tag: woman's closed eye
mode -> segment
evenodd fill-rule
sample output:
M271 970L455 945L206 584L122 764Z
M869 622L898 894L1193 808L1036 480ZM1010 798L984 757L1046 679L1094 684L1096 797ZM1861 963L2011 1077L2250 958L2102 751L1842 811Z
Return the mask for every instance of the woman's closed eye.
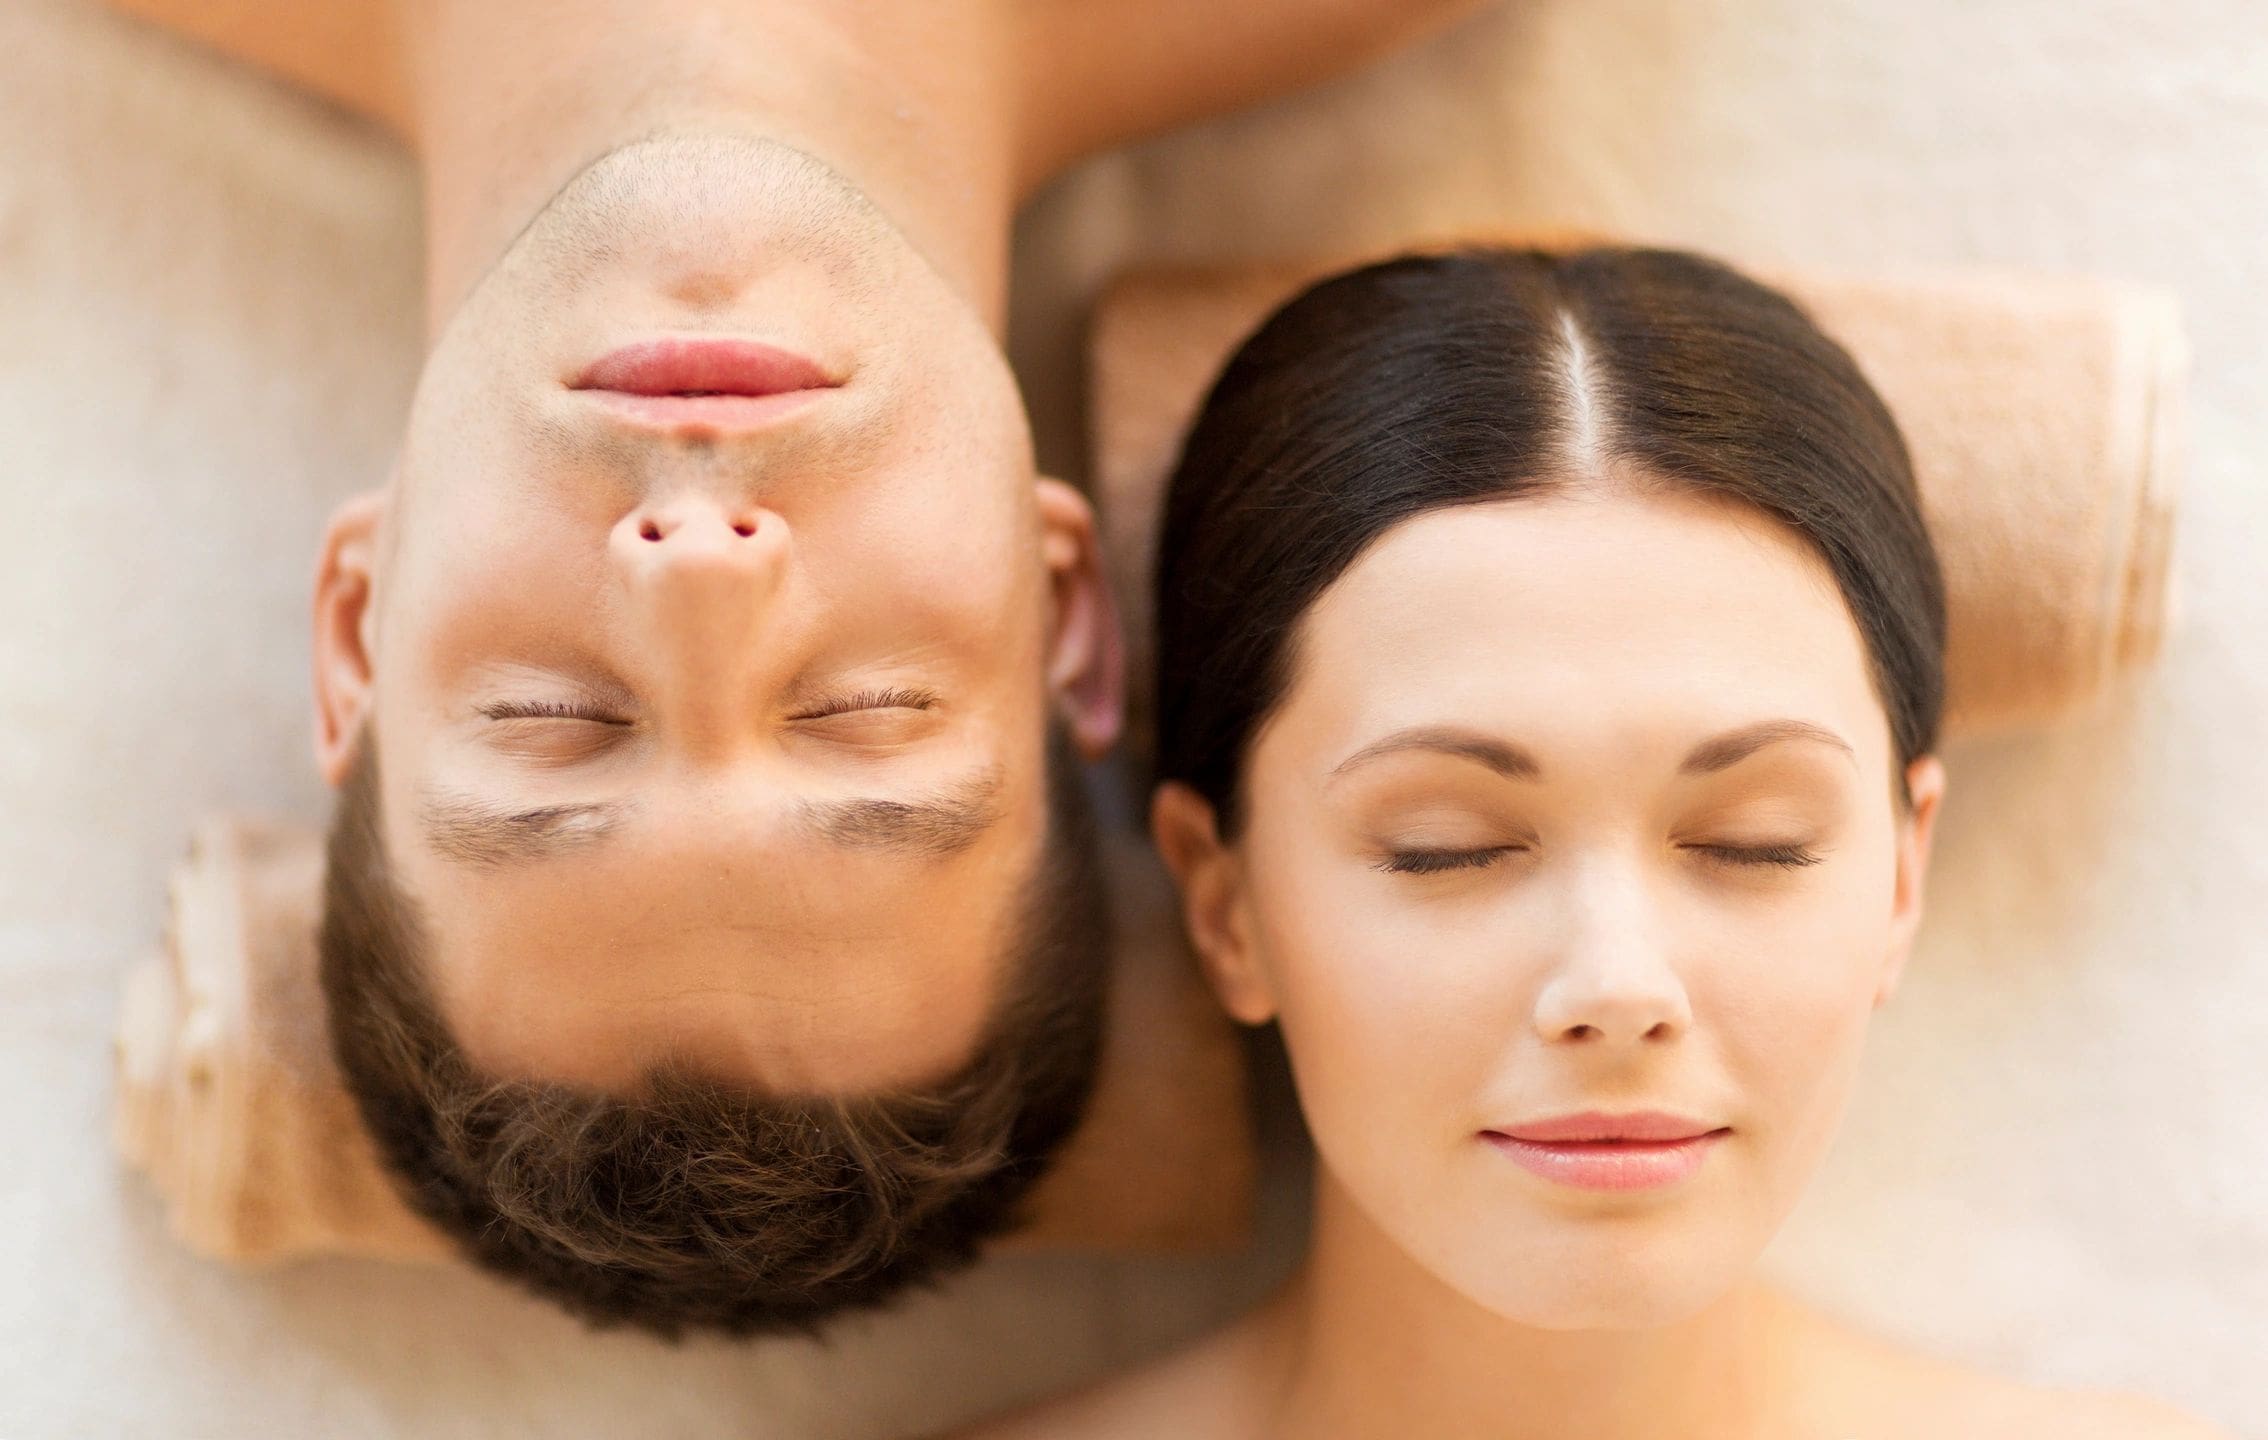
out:
M1524 845L1501 844L1489 846L1464 848L1391 848L1375 862L1377 868L1391 873L1425 875L1486 868L1509 855L1528 848Z
M1687 842L1683 847L1717 863L1746 867L1775 867L1797 869L1819 863L1824 857L1817 849L1798 843L1751 844L1747 845Z
M1408 847L1388 849L1375 863L1377 868L1390 873L1426 875L1485 868L1530 847L1523 845L1501 844L1477 847ZM1735 867L1798 869L1818 864L1824 857L1819 850L1799 843L1745 844L1687 842L1681 847L1716 863Z

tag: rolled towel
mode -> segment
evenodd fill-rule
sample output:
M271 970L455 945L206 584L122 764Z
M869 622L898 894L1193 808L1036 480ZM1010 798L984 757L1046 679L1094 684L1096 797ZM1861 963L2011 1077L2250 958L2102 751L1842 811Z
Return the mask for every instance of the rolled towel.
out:
M220 820L203 827L170 881L170 919L161 954L130 971L117 1046L116 1141L128 1162L149 1174L165 1200L172 1231L190 1249L233 1261L263 1261L310 1253L341 1252L403 1260L443 1259L450 1248L395 1193L332 1062L314 955L323 860L315 836L278 827Z
M1969 733L2042 723L2092 702L2157 654L2167 616L2172 516L2181 452L2186 350L2174 301L2159 291L2099 279L1981 271L1876 279L1755 268L1746 273L1790 296L1851 353L1903 429L1948 587L1947 729ZM1274 308L1307 284L1364 258L1154 270L1122 275L1100 302L1091 331L1089 418L1093 475L1109 564L1129 630L1132 735L1145 746L1150 732L1149 592L1158 514L1182 436L1225 359ZM1601 237L1554 233L1465 237L1462 241L1572 249Z
M176 1238L197 1253L242 1264L339 1253L414 1262L448 1259L451 1245L403 1202L384 1169L332 1059L314 951L323 864L320 836L302 828L225 819L204 826L171 881L172 914L161 953L130 971L116 1048L115 1140L126 1160L155 1183ZM1180 946L1173 906L1158 894L1123 895L1104 1063L1087 1116L1033 1196L1031 1225L1008 1243L1030 1249L1197 1251L1234 1247L1249 1238L1258 1180L1240 1048ZM1135 885L1156 884L1155 867L1132 853L1114 857L1112 869Z

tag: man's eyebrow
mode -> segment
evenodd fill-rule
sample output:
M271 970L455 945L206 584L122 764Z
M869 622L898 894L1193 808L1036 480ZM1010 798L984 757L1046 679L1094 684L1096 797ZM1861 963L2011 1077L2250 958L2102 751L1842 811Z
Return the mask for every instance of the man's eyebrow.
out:
M548 806L519 810L445 792L427 792L421 801L420 820L427 846L442 857L469 864L498 865L542 860L598 842L618 825L626 808L615 801Z
M812 834L836 846L942 857L967 849L998 817L996 802L1002 774L997 766L987 766L931 794L910 799L868 797L804 802L797 817ZM543 861L597 843L617 828L630 807L613 801L557 805L518 810L447 792L428 792L421 801L420 820L428 847L442 857L463 863L492 866Z
M1387 755L1414 750L1444 754L1476 762L1504 777L1519 779L1540 779L1541 767L1526 750L1478 731L1447 725L1421 725L1398 730L1359 749L1335 766L1330 775L1335 777Z
M1837 733L1821 725L1797 719L1775 719L1744 726L1703 741L1690 752L1680 766L1681 773L1706 774L1727 769L1767 746L1788 741L1800 741L1822 744L1841 751L1855 764L1856 756L1852 746Z
M998 766L987 766L929 795L913 799L860 798L804 802L800 818L814 834L840 847L891 851L938 859L965 850L998 818L997 798L1002 776Z

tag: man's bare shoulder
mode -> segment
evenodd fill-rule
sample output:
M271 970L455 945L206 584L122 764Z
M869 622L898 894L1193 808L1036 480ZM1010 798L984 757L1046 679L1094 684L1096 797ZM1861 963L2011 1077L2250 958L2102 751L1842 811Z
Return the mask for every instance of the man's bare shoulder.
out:
M1032 120L1032 152L1024 159L1026 189L1077 157L1313 85L1417 41L1482 9L1483 0L1247 0L1225 5L1216 0L1017 0L1024 22Z
M386 0L184 0L106 0L110 7L187 37L232 58L272 74L400 132L406 131L408 114L392 5Z

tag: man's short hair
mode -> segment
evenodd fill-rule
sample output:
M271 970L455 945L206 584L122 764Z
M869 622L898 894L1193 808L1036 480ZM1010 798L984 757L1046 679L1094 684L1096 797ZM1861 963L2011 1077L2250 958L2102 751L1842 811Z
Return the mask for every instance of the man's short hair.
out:
M382 1156L410 1203L479 1264L552 1299L595 1326L630 1325L673 1337L692 1327L736 1334L809 1329L836 1312L876 1304L972 1260L981 1243L1018 1223L1021 1200L1081 1116L1101 1054L1109 931L1097 842L1077 760L1059 731L1048 745L1048 832L1020 902L1015 961L975 1055L947 1081L912 1092L836 1097L773 1097L680 1069L658 1069L635 1098L485 1075L473 1068L441 1017L426 977L418 908L393 879L379 821L378 754L366 733L341 791L331 829L319 960L335 1059Z

